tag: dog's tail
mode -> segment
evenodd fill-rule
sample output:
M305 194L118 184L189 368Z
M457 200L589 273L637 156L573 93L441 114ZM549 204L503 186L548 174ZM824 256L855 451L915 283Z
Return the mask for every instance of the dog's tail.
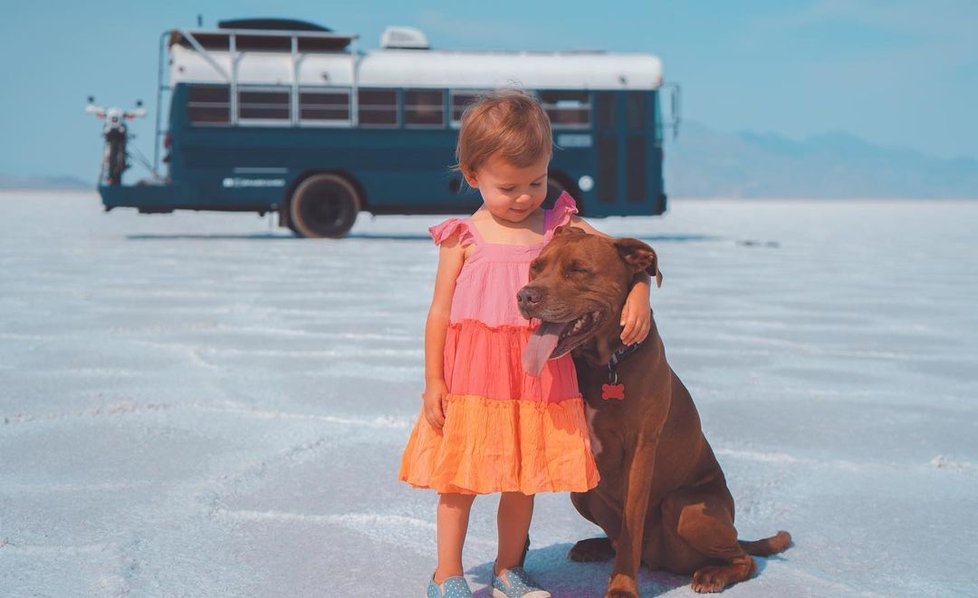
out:
M739 541L740 546L748 555L765 557L782 552L788 548L792 543L791 535L786 531L778 531L774 536L754 541Z

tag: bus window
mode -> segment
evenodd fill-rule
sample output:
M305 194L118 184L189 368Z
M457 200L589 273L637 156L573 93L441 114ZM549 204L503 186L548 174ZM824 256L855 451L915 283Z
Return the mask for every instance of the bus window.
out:
M273 122L279 125L282 121L289 122L291 117L290 89L276 89L268 88L264 89L248 88L243 87L238 89L238 111L239 121L248 121Z
M230 120L230 98L229 85L188 85L187 114L190 122L195 125L202 124L228 124Z
M615 107L614 94L611 92L598 92L596 95L596 110L598 125L602 130L609 130L614 128L615 114Z
M650 92L639 91L626 93L626 125L629 130L643 130L648 127L649 105Z
M443 127L445 123L445 117L444 92L440 90L418 90L406 89L405 94L405 125L409 127Z
M370 127L395 127L399 124L398 113L397 91L393 89L365 89L361 88L358 92L358 116L360 125Z
M555 129L566 128L589 128L591 124L590 119L590 101L588 92L581 90L551 90L538 92L540 99Z
M600 202L612 203L616 201L618 192L618 181L617 138L613 136L600 136L597 143L597 160L598 198Z
M346 89L339 90L335 89L326 90L302 88L299 95L299 111L302 124L320 125L325 124L335 124L350 125L350 91Z
M460 127L461 119L465 109L481 97L490 92L488 90L458 91L453 90L451 93L451 104L452 108L451 125L454 129Z
M626 164L626 187L628 200L634 202L641 202L646 200L647 194L647 186L646 147L647 139L645 135L628 137L626 141L626 150L628 157Z

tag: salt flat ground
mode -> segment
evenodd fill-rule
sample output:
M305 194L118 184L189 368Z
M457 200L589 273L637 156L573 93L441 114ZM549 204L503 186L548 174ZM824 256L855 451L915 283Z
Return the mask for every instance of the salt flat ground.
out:
M400 453L418 408L423 375L422 336L437 252L424 231L440 217L362 217L348 240L300 241L253 215L200 213L146 216L125 209L104 215L94 193L4 192L0 196L0 589L3 596L420 596L434 565L434 495L396 482ZM973 596L978 594L978 314L978 202L904 201L679 201L665 217L598 220L593 223L610 234L642 237L658 249L665 281L652 300L671 364L691 390L738 505L737 524L745 539L789 529L796 544L781 556L758 560L758 577L728 590L729 596ZM565 494L539 496L527 566L558 597L601 596L611 565L569 563L564 556L574 541L600 531L577 515ZM469 580L482 598L494 552L494 497L476 501L465 557ZM687 577L643 570L642 596L692 596Z

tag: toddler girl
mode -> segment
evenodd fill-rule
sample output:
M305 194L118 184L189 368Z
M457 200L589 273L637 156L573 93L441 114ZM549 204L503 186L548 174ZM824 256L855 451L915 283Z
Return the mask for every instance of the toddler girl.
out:
M583 492L595 487L599 478L591 451L574 364L569 354L549 361L538 377L523 373L521 354L536 323L527 322L517 311L516 292L528 282L529 265L559 225L574 225L594 234L598 232L576 216L575 200L563 193L550 211L541 208L547 192L547 172L552 153L550 120L536 98L511 90L493 93L469 107L463 116L456 153L458 167L470 186L479 190L484 204L468 219L451 218L429 230L440 249L433 296L425 328L425 386L422 410L403 455L399 478L416 487L435 489L440 494L437 510L437 566L427 591L427 598L472 596L463 575L461 557L470 509L476 494L501 493L497 516L498 550L493 572L493 597L549 598L522 568L536 492ZM632 288L624 311L622 340L627 344L643 341L649 330L649 283L641 281Z

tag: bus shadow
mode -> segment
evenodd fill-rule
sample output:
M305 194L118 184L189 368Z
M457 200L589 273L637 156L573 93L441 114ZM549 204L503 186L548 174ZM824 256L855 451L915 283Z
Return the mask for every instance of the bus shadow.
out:
M126 239L133 240L289 240L302 241L306 240L288 233L282 234L195 234L185 233L183 234L135 234L127 235ZM353 233L346 235L344 239L363 240L423 241L432 241L429 234L389 234ZM336 241L341 239L313 239L313 241Z
M186 233L184 234L133 234L125 236L129 240L141 241L168 240L292 240L297 238L290 234L194 234Z
M170 234L131 234L126 236L127 240L143 241L150 240L259 240L294 241L305 240L288 233L219 234L175 233ZM399 241L418 241L431 242L431 236L423 233L350 233L344 238L354 240ZM648 243L674 242L679 243L720 241L725 237L701 234L668 234L666 235L645 235L633 237ZM337 239L318 239L322 241L329 241ZM741 243L749 245L752 243Z
M700 242L719 241L724 239L724 237L700 234L673 234L669 235L648 235L633 237L649 243L656 242ZM351 239L380 240L413 241L431 241L431 237L427 234L395 233L386 234L380 233L352 233L346 236ZM622 235L620 236L626 237L629 235Z
M663 242L675 242L679 243L694 242L708 242L725 240L725 238L719 236L700 234L671 234L669 235L646 235L633 237L648 243ZM408 233L398 234L366 233L350 233L346 238L353 239L377 240L414 241L424 241L431 242L431 237L427 234L412 234ZM629 235L623 233L622 237L628 237Z
M380 240L413 241L432 241L432 237L428 234L394 233L385 234L379 233L352 233L346 236L351 239Z
M698 234L665 234L661 235L646 235L633 237L648 243L661 242L677 242L681 243L690 242L707 242L724 240L724 237L712 235Z

